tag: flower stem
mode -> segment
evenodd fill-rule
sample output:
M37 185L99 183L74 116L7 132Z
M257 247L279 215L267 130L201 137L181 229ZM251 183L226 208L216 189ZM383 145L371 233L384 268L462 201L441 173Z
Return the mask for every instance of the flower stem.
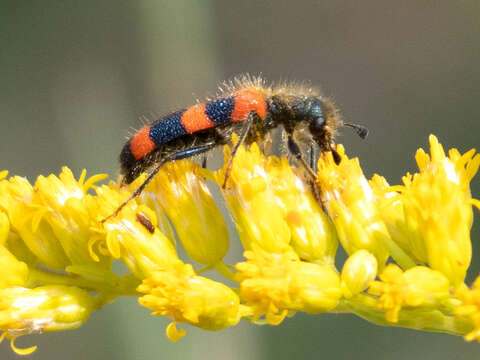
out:
M416 266L416 263L391 239L387 237L384 238L384 243L388 250L390 255L400 267L404 270L406 270L412 267Z
M107 293L111 296L115 297L122 296L137 296L139 295L135 288L140 284L138 280L133 281L129 278L121 278L114 274L109 272L104 280L98 278L92 279L88 279L76 274L67 274L55 273L41 269L30 269L29 274L29 286L50 285L57 285L74 286L83 289L94 291L101 293ZM116 281L111 282L112 274Z
M235 275L232 271L230 267L221 261L214 265L214 268L225 277L230 280L233 281L235 281Z
M456 335L465 335L473 329L473 325L469 319L452 316L444 313L437 308L423 307L402 309L399 314L398 322L394 323L386 321L384 311L378 308L376 298L366 295L360 294L349 299L342 300L335 310L342 313L354 313L367 320L378 325L387 326L397 326L420 330L440 332Z

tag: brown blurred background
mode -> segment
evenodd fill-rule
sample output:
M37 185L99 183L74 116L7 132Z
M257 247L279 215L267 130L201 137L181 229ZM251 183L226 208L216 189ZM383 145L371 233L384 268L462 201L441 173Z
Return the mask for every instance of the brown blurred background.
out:
M39 174L58 173L62 165L69 165L78 177L80 169L87 168L90 174L108 171L113 177L118 173L117 156L130 127L139 128L142 114L151 118L190 104L215 90L218 83L240 73L262 74L268 79L309 80L334 98L347 120L367 125L371 132L367 141L361 141L348 129L338 141L346 144L348 153L359 156L366 176L381 172L394 185L406 171L415 171L414 151L427 145L428 134L435 133L446 147L457 147L463 152L480 144L480 2L476 0L448 1L306 1L167 1L145 0L23 1L1 0L0 7L0 167L33 180ZM93 315L86 325L74 331L22 338L17 341L18 346L40 345L39 350L30 359L218 359L289 359L293 358L338 359L479 359L480 346L452 336L395 328L381 328L349 315L298 315L277 327L243 324L214 334L187 326L187 337L175 344L169 342L163 333L168 320L152 317L132 299L122 299ZM476 211L476 223L472 236L475 255L469 279L479 272L479 217ZM0 347L0 359L15 359L6 343ZM480 198L480 182L478 174L471 185L474 196Z

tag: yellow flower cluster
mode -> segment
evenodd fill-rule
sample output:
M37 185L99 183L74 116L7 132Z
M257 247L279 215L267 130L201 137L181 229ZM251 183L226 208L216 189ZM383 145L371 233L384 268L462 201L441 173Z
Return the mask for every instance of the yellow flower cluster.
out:
M224 264L230 238L225 222L211 194L211 186L223 186L226 165L216 172L203 169L189 160L166 164L141 195L127 204L118 214L103 222L145 179L144 174L128 187L117 184L95 185L106 176L96 175L87 180L85 170L77 181L67 167L57 176L39 177L33 185L24 178L0 172L0 284L0 329L18 354L32 353L36 347L21 350L14 347L14 340L21 335L76 328L85 322L92 312L120 296L137 296L140 304L152 310L153 315L166 316L172 320L165 333L173 341L180 339L186 331L177 329L177 323L187 323L210 331L235 325L241 320L276 325L295 313L350 312L376 323L440 331L465 336L467 340L480 339L480 279L470 288L463 282L472 256L470 233L473 220L472 205L479 207L480 201L471 198L469 183L480 167L480 156L472 150L462 155L455 149L446 154L435 137L430 136L430 156L420 149L416 155L419 173L403 177L403 185L391 186L379 175L366 180L357 159L348 159L342 146L336 148L342 159L337 165L329 152L319 158L317 183L307 182L303 169L292 167L286 158L266 157L254 143L248 150L241 146L235 157L223 197L233 218L244 249L244 260L234 264ZM349 256L340 270L336 268L335 258L339 243ZM117 259L124 263L130 272L121 277L112 271L112 262ZM223 283L200 274L207 269L217 271L230 281ZM178 256L176 247L181 245L190 259L203 267L198 269ZM225 165L231 157L230 149L225 147ZM312 186L317 188L320 199L316 199Z

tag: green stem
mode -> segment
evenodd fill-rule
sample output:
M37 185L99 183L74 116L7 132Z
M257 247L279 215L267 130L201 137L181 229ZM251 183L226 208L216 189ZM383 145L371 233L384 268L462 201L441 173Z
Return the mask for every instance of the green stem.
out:
M388 237L384 237L382 240L388 250L390 255L400 267L404 270L414 267L416 265L415 261L402 250L392 239Z
M137 296L139 295L136 288L140 282L138 280L129 278L121 278L112 273L108 273L103 280L98 278L92 279L87 278L74 274L68 274L56 273L41 269L29 269L29 286L52 285L57 285L74 286L86 290L98 292L103 294L108 293L108 297L129 296ZM115 281L111 281L113 277Z
M378 308L376 298L364 294L360 294L348 299L342 300L335 310L338 312L350 313L354 313L368 321L383 326L396 326L428 331L439 332L462 336L473 330L473 325L468 318L457 317L443 313L439 308L426 307L408 308L403 308L399 313L398 322L394 323L386 321L384 311Z
M235 277L235 275L229 266L224 263L220 261L216 264L214 266L215 269L221 274L228 279L232 281L236 282Z

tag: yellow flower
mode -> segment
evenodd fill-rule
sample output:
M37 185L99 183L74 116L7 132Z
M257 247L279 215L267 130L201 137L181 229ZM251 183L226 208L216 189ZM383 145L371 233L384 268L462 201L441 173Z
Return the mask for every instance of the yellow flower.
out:
M37 224L49 227L54 235L57 242L62 248L70 265L85 265L94 262L84 241L92 236L91 227L96 225L97 219L91 216L88 205L92 197L86 193L90 188L95 189L95 183L108 177L99 173L86 180L86 170L82 172L77 182L69 168L64 167L59 176L51 175L47 177L39 176L34 187L34 193L31 206L35 210L32 227L34 230ZM105 257L96 259L97 266L110 267L112 259Z
M27 334L73 329L81 326L95 309L97 301L86 291L73 287L49 285L30 289L22 287L13 287L0 289L0 330L4 332L3 336L12 339L12 349L16 349L13 344L13 340L19 336ZM36 346L28 349L16 351L21 354L28 354L36 350Z
M238 151L235 157L224 194L227 205L234 218L238 233L244 248L248 250L255 244L268 251L279 252L289 249L289 245L291 238L290 229L285 219L286 215L283 209L277 205L277 199L272 191L268 186L265 170L262 166L264 158L257 146L253 144L248 152L243 146ZM221 186L224 181L224 171L220 170L214 179ZM225 164L229 158L228 148L225 148Z
M318 184L322 192L322 199L331 218L336 228L339 239L346 252L351 255L357 250L364 249L368 251L377 258L378 265L381 269L389 255L388 246L392 243L387 228L380 216L374 200L373 192L361 169L357 158L350 159L345 155L343 147L339 145L337 150L343 160L337 165L334 161L331 152L323 153L318 163Z
M421 149L417 151L416 158L421 173L404 177L404 186L394 187L401 191L401 200L404 210L404 222L397 221L397 229L407 241L399 244L403 247L409 249L409 253L413 254L418 261L426 263L433 269L441 271L455 287L463 283L471 258L471 251L470 231L473 219L472 202L469 186L470 181L478 170L480 163L480 154L475 155L472 150L461 156L455 148L451 150L446 158L443 148L432 134L430 138L431 158Z
M150 275L153 271L167 269L180 262L173 244L166 236L156 229L152 234L142 223L138 221L137 214L147 214L152 224L156 224L155 212L151 209L144 205L139 205L134 199L124 207L119 215L110 218L103 224L98 221L93 230L100 236L98 241L104 242L104 245L96 244L100 251L104 248L112 258L120 258L135 276L141 280ZM104 185L97 189L98 194L94 201L90 204L92 213L96 211L100 220L114 212L123 201L129 197L129 193Z
M404 307L416 307L436 304L439 300L446 299L449 295L449 282L447 278L439 272L422 266L416 266L404 272L396 265L389 264L380 275L380 281L375 281L371 283L368 291L370 294L379 296L379 308L385 311L386 320L393 323L398 322L399 312Z
M69 169L63 168L59 177L52 175L46 178L41 175L33 188L25 178L14 177L7 181L0 182L0 207L4 208L8 215L12 230L20 236L21 240L35 257L35 261L53 270L64 270L67 266L80 264L84 265L89 262L93 262L85 245L91 234L90 227L95 220L91 218L86 206L87 193L88 189L94 187L93 183L106 176L100 175L94 176L85 182L85 170L77 183ZM109 267L111 262L105 258L100 263L105 267Z
M191 265L178 264L168 270L152 272L151 276L145 279L142 284L138 287L138 291L145 294L139 300L140 304L152 310L154 315L171 317L174 322L187 322L198 327L209 330L218 330L237 324L240 319L240 308L239 299L233 290L218 282L196 275ZM170 339L176 341L179 334L170 325L166 331Z
M246 262L237 263L236 267L238 271L236 278L240 284L240 299L251 308L254 321L264 315L268 324L277 325L292 311L304 311L310 313L319 313L331 310L336 306L341 295L340 279L335 270L328 266L302 262L293 251L282 253L270 253L261 249L257 249L253 251L245 251Z
M333 225L315 198L310 188L309 184L305 182L298 169L292 168L285 157L278 159L274 157L269 157L264 161L265 171L268 185L272 190L277 199L278 206L281 207L286 215L285 219L290 229L291 238L290 245L302 260L333 266L336 252L338 245L338 241L335 229Z
M178 161L172 164L165 164L147 188L146 191L154 194L157 200L176 228L179 239L186 251L193 260L206 265L214 265L223 259L228 250L229 244L229 235L225 222L210 193L205 180L199 176L200 167L190 161Z
M427 263L425 245L422 240L422 235L416 223L408 222L405 220L404 205L402 194L394 189L398 189L398 186L390 187L385 178L379 175L375 174L369 182L373 190L379 213L387 228L391 237L410 258L419 263Z
M64 251L54 235L50 226L46 222L37 220L41 218L43 214L34 207L31 206L33 201L34 191L30 183L24 178L16 176L6 180L0 181L0 206L8 216L11 230L20 236L21 240L30 256L27 256L30 260L55 270L63 270L69 263Z
M294 249L302 259L322 264L333 264L338 243L334 228L314 198L310 189L301 176L296 174L285 158L265 157L260 151L257 145L253 144L248 151L241 146L234 159L233 165L223 195L234 218L240 238L246 250L256 247L272 252L280 253ZM225 149L225 166L212 177L220 186L224 182L226 166L230 157L229 148Z
M474 282L472 288L470 289L463 287L458 290L458 296L462 303L455 310L455 314L459 317L466 317L470 319L473 325L473 330L466 334L464 337L466 341L479 340L480 342L480 276L478 276Z

